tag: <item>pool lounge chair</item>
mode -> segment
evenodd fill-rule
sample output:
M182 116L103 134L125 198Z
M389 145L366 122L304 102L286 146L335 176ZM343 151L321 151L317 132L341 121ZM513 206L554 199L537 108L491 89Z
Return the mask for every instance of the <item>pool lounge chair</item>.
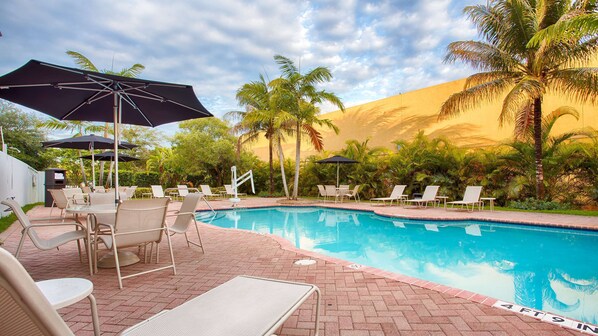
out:
M439 186L427 186L421 198L406 200L404 201L407 202L412 203L416 205L418 207L427 207L427 206L430 202L435 203L436 201L436 196L438 192L439 188Z
M387 200L390 202L390 206L392 205L393 201L397 201L397 203L407 198L407 197L408 196L403 194L407 185L395 185L391 194L389 197L385 197L375 198L370 199L370 202L374 201L375 202L379 202L381 201L385 206Z
M234 196L234 191L231 184L225 184L224 187L225 187L226 195L229 196ZM246 196L247 194L245 193L237 192L237 196Z
M212 193L211 188L209 185L200 185L201 193L207 198L205 199L213 198L211 199L217 198L221 198L221 195Z
M242 335L272 335L312 294L316 292L315 336L319 333L319 324L320 292L317 286L309 284L246 276L237 276L231 280L169 311L162 312L124 331L122 336L151 335L155 336L172 335L202 335L219 336Z
M467 186L463 196L463 200L457 201L447 202L447 204L451 204L453 208L456 205L461 205L461 208L465 207L469 212L469 205L471 205L471 211L472 213L476 205L481 209L481 203L480 199L482 188L482 186Z

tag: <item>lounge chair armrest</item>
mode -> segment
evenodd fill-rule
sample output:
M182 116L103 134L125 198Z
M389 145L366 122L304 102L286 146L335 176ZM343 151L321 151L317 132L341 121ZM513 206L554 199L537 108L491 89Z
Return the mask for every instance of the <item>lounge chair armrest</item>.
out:
M43 217L33 218L29 217L29 221L31 222L48 221L55 221L60 219L56 217ZM61 222L64 223L73 223L78 222L75 220L70 218L66 218Z

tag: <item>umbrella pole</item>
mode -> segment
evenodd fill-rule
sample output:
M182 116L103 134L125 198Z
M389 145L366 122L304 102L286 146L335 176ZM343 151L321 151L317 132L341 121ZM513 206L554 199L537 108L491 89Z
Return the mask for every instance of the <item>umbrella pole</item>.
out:
M337 161L337 189L339 186L339 169L340 165Z
M119 184L118 177L118 135L119 133L118 126L120 107L120 96L114 92L114 108L113 106L114 112L114 145L115 161L114 159L115 165L115 203L119 203L119 195L118 188Z
M90 147L91 151L92 161L92 190L95 190L95 157L94 150L94 146L93 143Z

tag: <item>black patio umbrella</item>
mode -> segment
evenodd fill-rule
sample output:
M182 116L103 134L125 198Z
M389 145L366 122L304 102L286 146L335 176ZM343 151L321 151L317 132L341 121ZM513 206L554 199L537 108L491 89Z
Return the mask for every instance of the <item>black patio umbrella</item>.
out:
M339 184L339 174L340 164L352 164L359 163L359 161L358 161L341 156L337 155L335 155L335 156L317 161L316 162L316 163L323 164L329 164L336 163L337 165L337 181L336 185L338 188Z
M43 147L50 148L87 149L91 151L92 167L92 187L95 188L95 158L94 149L107 149L114 148L114 140L112 139L91 134L92 135L86 135L42 142ZM127 142L120 142L119 149L131 149L138 146Z
M116 172L118 172L118 123L122 123L154 127L162 124L196 118L213 116L197 99L191 86L131 78L88 71L56 65L35 60L31 60L19 69L0 77L0 98L40 111L61 120L82 120L114 123L115 144L114 144ZM115 173L115 184L118 188L118 174ZM119 195L115 190L115 199Z
M95 160L102 161L114 161L115 159L115 154L112 150L107 152L101 153L95 155ZM140 160L141 159L135 157L124 154L119 154L118 159L121 162L127 162ZM82 156L79 158L86 159L94 159L91 155L85 155L87 156Z

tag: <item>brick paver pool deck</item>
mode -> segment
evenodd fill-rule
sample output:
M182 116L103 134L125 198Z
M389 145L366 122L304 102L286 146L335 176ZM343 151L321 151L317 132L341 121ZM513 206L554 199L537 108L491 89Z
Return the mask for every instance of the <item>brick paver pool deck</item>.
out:
M205 247L205 255L196 248L187 246L182 235L173 236L177 275L168 270L124 280L124 289L119 290L114 269L102 269L90 278L86 264L80 264L75 243L64 245L60 250L38 251L27 239L20 261L35 280L42 280L63 277L80 277L90 279L94 284L94 294L97 300L103 335L112 335L165 309L171 309L238 275L244 274L317 284L323 293L321 334L326 336L427 335L575 335L580 333L518 314L491 307L486 297L370 268L353 269L345 262L296 249L283 239L250 232L218 228L203 223L200 228ZM365 202L336 204L313 202L325 206L372 210L387 215L417 218L438 218L451 219L468 218L537 223L598 229L598 219L594 217L554 215L533 213L476 211L472 213L457 211L447 211L441 208L407 209L400 207L374 207ZM315 299L309 299L278 331L277 335L310 335L315 313ZM92 335L91 317L88 303L83 301L58 311L76 335ZM20 235L20 225L16 222L0 236L6 249L14 254ZM246 207L279 205L279 199L263 198L250 198L242 201L241 205ZM44 217L49 215L49 208L38 207L28 212L31 217ZM315 259L317 264L309 266L295 266L294 261L305 258ZM210 201L216 209L230 208L229 201ZM125 275L128 269L143 270L146 265L139 263L122 269ZM162 246L162 259L166 259L166 250ZM180 207L180 202L173 202L171 208ZM50 235L58 233L52 229L44 232ZM206 209L203 204L197 209Z

